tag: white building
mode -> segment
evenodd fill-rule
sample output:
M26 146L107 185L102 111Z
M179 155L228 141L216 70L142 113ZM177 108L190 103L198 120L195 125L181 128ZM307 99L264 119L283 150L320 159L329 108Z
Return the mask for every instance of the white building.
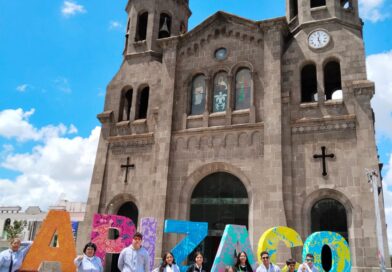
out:
M20 237L23 240L34 240L35 237L41 225L47 214L47 211L43 211L37 206L30 206L24 212L20 206L0 206L0 247L7 247L8 243L5 230L7 225L11 225L15 221L26 221L27 224ZM86 209L86 203L82 202L71 202L67 200L61 200L54 205L48 207L48 210L65 210L69 212L71 218L71 222L73 222L73 229L77 230L78 223L84 220L84 217Z

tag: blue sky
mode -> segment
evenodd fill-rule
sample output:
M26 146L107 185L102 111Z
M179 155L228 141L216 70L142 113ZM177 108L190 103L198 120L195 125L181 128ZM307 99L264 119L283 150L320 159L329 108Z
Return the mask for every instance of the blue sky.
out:
M106 86L117 71L122 61L126 18L125 7L127 0L80 0L72 1L56 0L14 1L0 0L0 189L0 205L39 205L44 208L53 203L61 197L71 200L86 201L99 133L99 124L95 116L102 111ZM381 160L385 165L384 172L386 191L386 210L388 222L392 225L392 37L392 0L360 0L360 12L365 24L364 31L369 79L376 81L377 93L372 102L376 113L377 141ZM189 21L192 28L220 9L254 20L261 20L285 15L285 0L190 0L193 15ZM392 227L389 233L392 247Z

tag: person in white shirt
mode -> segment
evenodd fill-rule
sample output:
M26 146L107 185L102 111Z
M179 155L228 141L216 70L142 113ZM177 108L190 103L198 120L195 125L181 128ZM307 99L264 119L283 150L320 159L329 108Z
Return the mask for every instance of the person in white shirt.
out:
M153 272L180 272L180 270L175 261L174 256L171 252L167 252L163 255L162 260L162 262L160 266L153 270Z
M267 251L263 251L260 255L262 260L262 262L258 267L256 270L256 272L281 272L280 268L276 265L271 263L269 258L269 254Z
M95 251L96 253L97 248L95 244L90 242L86 244L83 251L84 255L80 255L75 258L74 263L76 265L77 269L78 272L103 272L103 268L101 260L99 257L95 256Z
M314 258L313 254L308 253L306 256L305 262L299 266L298 272L318 272L318 270L314 265L313 260L314 262Z
M118 267L120 271L125 272L150 272L150 266L149 255L146 249L141 246L142 242L143 236L140 232L136 232L133 236L132 244L121 251L118 261Z
M14 272L18 270L19 270L26 255L32 244L32 242L21 242L20 238L13 238L10 242L10 247L0 253L0 272Z

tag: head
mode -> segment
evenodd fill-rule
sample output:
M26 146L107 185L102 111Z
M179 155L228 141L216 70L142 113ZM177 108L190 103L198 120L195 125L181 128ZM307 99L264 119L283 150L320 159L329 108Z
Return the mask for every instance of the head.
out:
M306 256L306 257L305 261L310 268L314 267L313 266L314 258L313 254L308 253Z
M94 243L90 242L86 244L83 250L83 252L86 256L91 257L93 257L94 256L97 249L97 247Z
M293 259L288 259L286 262L287 268L288 266L288 271L290 272L294 272L295 270L296 261Z
M264 252L261 252L260 256L263 264L265 265L263 266L269 267L270 261L269 257L269 253L267 251L263 251Z
M137 232L133 235L132 246L134 249L139 249L141 247L143 236L140 232Z
M226 266L224 272L235 272L236 270L231 266Z
M204 260L204 258L203 254L199 251L195 253L194 258L195 263L199 266L201 266Z
M10 241L10 249L13 251L18 251L20 247L21 243L21 242L20 238L12 238Z
M249 263L248 258L248 257L245 251L242 251L237 254L237 255L236 268L238 265L247 266L248 266Z
M163 255L162 260L162 264L164 267L169 264L172 265L170 264L175 264L175 261L174 256L171 252L167 252Z

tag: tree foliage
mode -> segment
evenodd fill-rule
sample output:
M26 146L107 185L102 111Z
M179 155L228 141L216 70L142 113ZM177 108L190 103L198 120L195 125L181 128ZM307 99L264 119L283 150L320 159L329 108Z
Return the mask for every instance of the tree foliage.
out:
M24 229L27 225L27 222L24 220L19 220L21 221L16 220L12 222L14 223L5 227L5 230L6 236L9 240L10 239L18 237L22 233Z

